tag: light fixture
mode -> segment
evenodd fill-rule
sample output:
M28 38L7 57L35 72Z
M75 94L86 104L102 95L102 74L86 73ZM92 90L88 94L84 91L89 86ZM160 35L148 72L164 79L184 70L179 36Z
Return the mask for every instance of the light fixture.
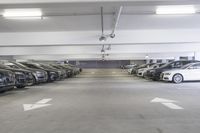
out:
M39 9L34 8L30 9L5 9L2 15L3 15L3 17L11 19L31 19L31 18L33 19L42 18L42 11Z
M161 14L165 15L170 14L192 14L196 13L196 10L194 6L190 5L178 5L174 6L175 5L171 6L159 6L156 10L156 14Z
M105 35L102 35L99 39L99 41L104 42L108 39L107 38Z
M145 59L148 59L150 57L147 55L146 54Z

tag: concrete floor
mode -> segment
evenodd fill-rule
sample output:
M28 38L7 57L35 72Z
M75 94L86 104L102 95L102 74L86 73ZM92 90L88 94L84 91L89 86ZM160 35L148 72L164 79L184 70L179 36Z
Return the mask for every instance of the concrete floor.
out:
M172 84L173 83L154 82L131 76L122 70L114 69L103 69L95 70L89 69L91 70L86 70L80 75L75 78L65 80L54 83L30 87L26 89L8 92L0 95L0 132L3 133L200 133L200 83L196 82L194 83ZM171 109L159 103L151 103L150 101L156 97L164 98L179 101L175 104L185 108L181 110L177 110ZM23 111L23 104L33 104L44 98L53 98L50 102L51 106L28 111Z

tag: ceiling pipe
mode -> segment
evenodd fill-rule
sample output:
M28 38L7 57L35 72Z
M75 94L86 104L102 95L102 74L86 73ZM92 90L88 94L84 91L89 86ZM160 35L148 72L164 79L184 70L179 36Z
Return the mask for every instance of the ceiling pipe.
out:
M104 34L104 20L103 11L103 7L101 7L101 29L102 33L100 39L99 37L99 41L106 41L107 39L107 38Z
M123 8L123 6L120 6L120 7L117 13L116 14L114 21L115 21L114 24L113 30L112 31L110 35L111 38L114 38L115 36L115 31L118 25L119 21Z

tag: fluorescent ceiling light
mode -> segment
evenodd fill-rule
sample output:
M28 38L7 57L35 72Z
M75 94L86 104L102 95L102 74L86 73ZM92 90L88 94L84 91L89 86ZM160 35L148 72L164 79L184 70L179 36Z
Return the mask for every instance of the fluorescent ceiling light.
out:
M28 17L26 18L31 17L41 17L42 15L42 13L40 9L5 9L3 15L3 17L8 18L16 18L20 17L18 18L22 17L24 18Z
M194 6L190 5L179 5L177 6L159 6L156 10L156 14L192 14L196 13L196 10Z

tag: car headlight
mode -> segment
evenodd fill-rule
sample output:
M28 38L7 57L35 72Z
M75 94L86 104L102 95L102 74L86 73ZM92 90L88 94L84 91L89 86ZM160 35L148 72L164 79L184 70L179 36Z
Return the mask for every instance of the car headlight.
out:
M164 73L164 75L171 75L171 73Z
M33 73L34 75L38 76L42 76L44 74L42 72L38 71L37 71Z

